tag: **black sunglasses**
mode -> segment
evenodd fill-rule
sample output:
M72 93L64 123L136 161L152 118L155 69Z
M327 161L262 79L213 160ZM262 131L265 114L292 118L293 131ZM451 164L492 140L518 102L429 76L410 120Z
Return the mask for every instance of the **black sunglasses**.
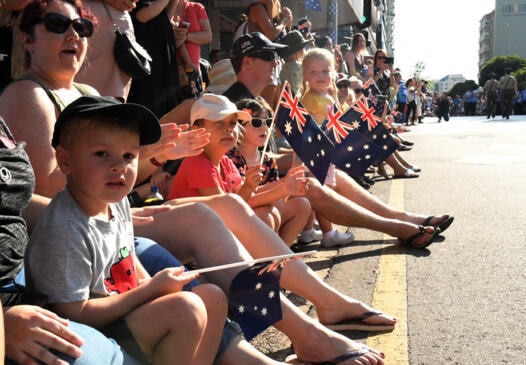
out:
M350 82L346 81L340 81L340 82L336 84L337 88L339 89L348 88L350 86Z
M256 53L250 54L249 57L252 57L260 59L267 62L270 62L278 60L279 58L278 54L275 52L258 52Z
M257 129L262 127L264 123L266 126L270 128L272 124L273 118L267 118L263 119L259 118L252 118L250 123L253 128Z
M53 33L60 34L64 33L69 27L72 23L73 28L77 33L81 37L91 37L93 33L94 29L94 25L92 21L86 18L69 19L69 18L61 14L55 13L45 13L43 18L36 21L35 24L44 23L45 28L49 31Z
M363 89L359 88L355 89L354 90L354 91L356 94L363 93Z

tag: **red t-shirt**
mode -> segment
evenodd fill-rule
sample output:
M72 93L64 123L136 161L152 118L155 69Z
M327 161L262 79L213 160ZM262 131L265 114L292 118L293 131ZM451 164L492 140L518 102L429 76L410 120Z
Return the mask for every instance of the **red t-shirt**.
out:
M167 200L186 197L200 196L199 189L215 187L219 186L224 193L231 193L236 186L242 184L242 178L233 162L226 156L222 157L220 163L220 171L214 166L203 153L197 156L185 158L181 164L173 180Z
M185 4L185 8L182 15L183 20L189 22L190 24L188 31L188 33L192 33L201 31L200 20L207 20L208 16L204 7L201 3L186 1ZM188 53L194 65L199 66L199 62L201 50L201 45L188 41L186 42Z

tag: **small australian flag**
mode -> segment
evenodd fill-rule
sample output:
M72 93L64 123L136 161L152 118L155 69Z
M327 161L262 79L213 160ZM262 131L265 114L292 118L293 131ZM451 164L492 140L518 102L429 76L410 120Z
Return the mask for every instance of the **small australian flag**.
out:
M322 185L325 180L329 167L334 146L325 134L316 123L296 96L292 93L289 82L285 81L280 97L280 101L275 114L274 122L276 126L289 143L293 150L319 181Z

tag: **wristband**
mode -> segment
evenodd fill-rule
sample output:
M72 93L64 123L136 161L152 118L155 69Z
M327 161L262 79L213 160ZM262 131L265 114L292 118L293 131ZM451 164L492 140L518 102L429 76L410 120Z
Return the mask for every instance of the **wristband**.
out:
M128 194L127 197L128 200L130 204L130 207L139 207L143 206L143 200L139 194L138 195L137 191L134 190Z
M160 162L154 157L153 156L150 160L150 161L153 165L157 167L161 167L165 165L166 161L162 162Z

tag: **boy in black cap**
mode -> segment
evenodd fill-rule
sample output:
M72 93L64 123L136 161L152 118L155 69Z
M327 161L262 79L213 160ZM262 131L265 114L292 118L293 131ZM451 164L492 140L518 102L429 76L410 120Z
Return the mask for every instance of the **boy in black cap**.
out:
M83 96L72 103L60 114L56 123L52 142L59 168L67 177L66 189L58 192L44 212L33 232L26 254L26 266L29 288L46 296L51 309L64 317L99 328L103 333L116 339L122 347L138 358L145 356L156 363L173 364L176 360L186 364L213 362L218 346L226 316L226 299L221 290L208 284L199 288L207 293L202 299L191 292L180 291L185 284L196 278L197 274L185 273L182 267L165 269L150 278L135 256L134 240L130 209L126 197L135 183L140 145L155 143L161 136L159 121L151 111L139 104L123 104L111 97Z

